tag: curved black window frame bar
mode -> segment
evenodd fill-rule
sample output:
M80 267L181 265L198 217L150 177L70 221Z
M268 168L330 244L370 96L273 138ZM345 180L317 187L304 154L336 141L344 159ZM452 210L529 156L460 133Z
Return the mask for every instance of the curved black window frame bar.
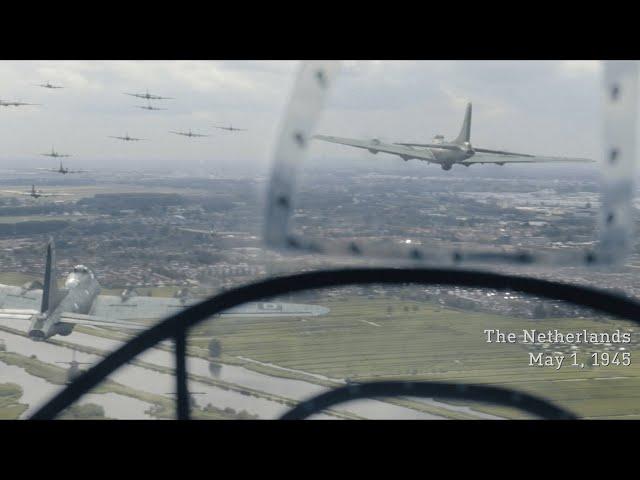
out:
M555 405L549 401L526 393L499 387L480 385L443 382L411 381L378 381L344 386L323 392L308 400L299 403L280 418L284 420L301 420L336 405L358 399L378 398L406 396L429 398L435 397L446 400L454 400L477 401L516 408L543 418L561 420L578 419L573 413Z
M188 395L186 365L186 337L188 329L230 308L246 303L289 293L315 289L353 285L397 284L442 285L509 290L573 303L640 324L640 302L620 294L589 287L526 277L468 270L424 268L351 268L347 269L314 271L265 280L237 288L205 300L171 316L139 334L84 373L51 399L29 418L34 419L52 419L101 382L117 369L146 350L167 339L173 339L176 345L177 419L189 419L190 409ZM535 414L539 412L527 408L526 402L517 401L523 394L507 390L511 396L510 406L530 411ZM556 408L559 414L572 417L568 412L562 411L545 400L531 398L547 404L546 408ZM408 382L426 389L439 385L431 382ZM475 400L493 400L480 392ZM454 384L440 384L441 388L461 388ZM386 392L386 396L397 395L400 390ZM405 385L400 395L408 396ZM338 389L340 395L351 390L347 389ZM374 388L362 383L360 389ZM282 418L293 415L297 407ZM338 396L331 400L347 401ZM494 390L505 390L492 387L484 387ZM322 399L322 394L316 399Z

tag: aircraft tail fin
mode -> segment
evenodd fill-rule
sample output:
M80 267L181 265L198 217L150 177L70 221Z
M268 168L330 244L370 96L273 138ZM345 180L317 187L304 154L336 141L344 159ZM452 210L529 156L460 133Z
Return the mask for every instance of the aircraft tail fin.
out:
M452 142L458 144L462 144L466 142L470 142L471 121L472 113L472 106L471 102L467 103L464 120L459 134L457 138Z
M47 246L47 250L45 268L42 297L41 310L42 313L52 310L56 307L60 299L60 294L57 285L57 278L55 260L55 247L53 239L51 238Z

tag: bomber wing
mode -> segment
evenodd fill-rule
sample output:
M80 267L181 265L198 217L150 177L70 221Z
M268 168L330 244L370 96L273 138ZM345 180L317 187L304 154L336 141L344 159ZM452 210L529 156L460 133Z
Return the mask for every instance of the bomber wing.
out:
M199 299L187 299L183 302L180 298L149 297L137 296L124 299L119 296L100 295L96 299L90 314L101 318L126 321L131 320L155 319L164 318L199 302ZM224 316L245 317L313 316L326 315L330 310L326 308L314 305L283 303L252 302L227 310L220 315Z
M475 152L477 152L474 156L463 161L461 163L465 164L492 163L500 164L509 163L560 163L564 162L587 163L591 163L595 161L587 158L572 157L542 156L486 149L474 148Z
M425 148L418 149L410 146L398 144L389 144L381 142L377 140L360 140L340 137L316 135L312 138L327 142L340 144L368 150L373 153L383 152L399 156L407 160L412 158L430 161L435 161L435 157L433 156L432 152Z
M32 194L29 192L20 191L4 190L0 190L1 193L8 193L21 195L25 195L29 196Z
M214 128L230 131L247 131L247 129L231 127L222 126L214 125Z
M143 330L148 328L152 325L149 324L134 322L102 317L93 315L89 315L67 312L60 315L60 321L64 323L97 327L101 327L136 330Z
M0 308L0 319L17 320L31 320L32 316L39 313L39 311L34 309L4 309Z
M28 290L23 287L4 285L0 284L0 314L5 310L29 310L38 311L41 303L42 293L42 289L32 289Z

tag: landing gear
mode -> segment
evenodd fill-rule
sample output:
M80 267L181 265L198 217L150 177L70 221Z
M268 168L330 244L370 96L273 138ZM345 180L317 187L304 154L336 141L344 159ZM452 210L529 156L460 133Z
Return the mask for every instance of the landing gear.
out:
M451 170L452 166L452 164L441 164L441 168L446 171Z

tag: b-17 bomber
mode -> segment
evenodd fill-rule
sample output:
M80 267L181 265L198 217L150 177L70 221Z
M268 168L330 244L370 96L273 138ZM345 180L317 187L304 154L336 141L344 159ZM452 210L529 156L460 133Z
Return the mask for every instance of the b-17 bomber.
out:
M226 126L222 126L214 125L214 128L220 129L228 131L247 131L247 129L237 128L233 127L232 125Z
M62 154L55 151L53 147L52 148L51 152L40 154L43 156L48 156L54 158L60 158L71 157L71 155L67 154Z
M84 265L76 265L68 276L62 289L58 289L56 268L54 243L51 238L47 246L43 288L26 290L19 287L0 285L0 318L15 320L29 321L28 337L36 341L43 341L56 335L69 336L76 325L83 325L130 330L144 330L150 326L141 320L164 318L198 302L194 299L100 295L101 287L92 271ZM243 305L226 310L218 316L245 318L286 317L311 317L325 315L330 312L328 308L316 305L273 302L248 302ZM126 301L126 308L122 308Z
M197 134L192 132L190 128L188 132L175 131L171 131L169 132L178 135L189 137L207 137L210 135L201 134Z
M130 93L124 92L124 94L131 96L148 100L155 100L174 99L171 97L164 97L156 95L150 94L148 90L144 93Z
M68 168L64 167L62 162L61 160L59 167L57 168L38 168L37 170L63 174L64 175L68 174L81 173L86 173L86 170L71 170Z
M362 140L322 135L315 135L314 138L326 142L335 143L368 150L373 155L381 152L399 156L404 160L416 159L430 163L439 164L443 170L449 170L456 164L467 166L474 164L492 164L503 165L507 163L575 162L594 162L590 159L567 157L550 157L473 147L470 140L471 128L472 104L468 102L464 119L459 135L454 140L446 141L442 135L437 135L433 138L432 143L384 143L377 139L369 140Z
M42 88L53 89L63 89L64 87L51 84L48 80L47 82L43 84L34 85Z
M73 195L68 193L46 193L41 190L37 190L33 184L31 190L27 191L21 191L3 190L0 192L6 193L10 193L20 195L30 196L34 198L46 197L61 196L68 196Z
M0 98L0 107L11 107L30 106L34 106L39 105L41 104L29 103L14 101L9 101L1 100Z
M153 106L149 104L150 105L142 106L137 105L134 107L138 108L151 111L166 110L167 110L166 108L162 108Z
M134 137L130 137L127 132L125 135L126 136L109 136L109 138L112 138L121 140L126 142L133 141L140 141L145 139L143 139Z

